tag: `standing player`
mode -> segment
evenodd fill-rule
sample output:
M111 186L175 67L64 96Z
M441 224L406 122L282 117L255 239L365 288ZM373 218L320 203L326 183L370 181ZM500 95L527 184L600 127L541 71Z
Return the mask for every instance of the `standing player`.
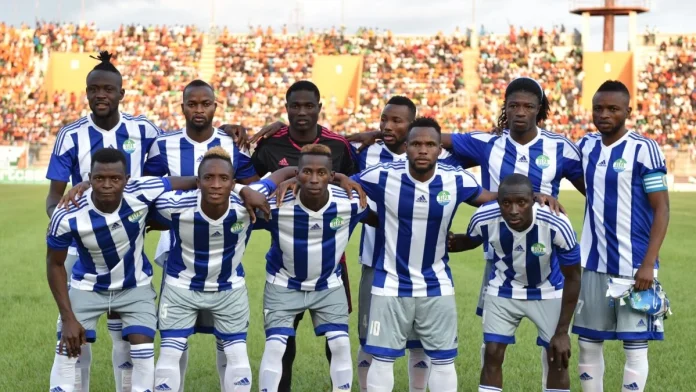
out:
M213 332L227 359L222 385L223 391L232 392L250 391L252 379L246 348L246 337L249 315L248 299L241 262L252 227L251 219L241 199L231 193L234 186L234 166L231 155L222 146L218 145L207 151L203 156L198 167L198 180L199 190L188 192L169 192L158 198L156 205L159 220L172 228L174 246L168 258L160 303L159 327L162 340L160 354L157 364L155 390L178 391L184 376L180 369L180 358L186 349L188 337L192 334L201 310L211 312ZM260 191L267 196L275 190L275 183L295 175L291 167L275 173L267 180L254 184L251 188Z
M123 152L126 156L126 173L133 178L141 177L146 155L160 131L150 122L142 116L136 117L119 112L119 104L125 93L122 87L122 76L110 61L111 55L107 52L101 52L97 59L101 60L87 76L86 83L86 92L91 114L61 129L57 137L55 146L48 167L47 178L51 181L46 203L47 214L51 217L70 180L75 185L87 179L95 152L103 148L113 148ZM115 313L108 313L108 329L113 342L112 355L112 362L117 391L122 391L124 379L127 390L132 374L128 342L122 339L122 322ZM76 384L80 385L83 392L89 391L89 381L91 357L91 348L87 344L83 349L77 365ZM68 274L77 259L76 244L72 244L65 263Z
M132 391L137 392L151 391L154 386L154 339L156 320L154 299L156 295L151 285L152 268L143 251L145 220L149 207L159 195L170 189L195 189L195 182L179 178L163 179L151 177L128 181L128 161L124 154L117 149L103 148L92 155L89 178L93 187L77 200L78 208L71 210L56 210L52 216L47 235L47 274L50 287L60 311L62 323L58 332L59 339L50 380L51 391L74 391L77 359L88 341L93 343L96 338L96 324L100 315L114 311L122 315L124 324L123 335L129 342L129 355L133 364ZM79 258L72 270L70 291L65 284L67 277L64 265L69 245L77 242Z
M502 391L503 383L502 366L507 345L515 343L515 332L522 318L526 317L536 324L539 333L537 343L549 351L549 371L546 391L570 391L570 382L567 369L570 352L569 326L578 298L580 287L580 251L571 223L565 215L555 216L547 206L539 207L534 201L533 186L528 178L520 174L512 174L501 181L497 201L485 204L473 215L466 235L450 235L449 251L454 252L473 249L484 243L488 244L495 270L494 277L490 280L484 305L483 320L484 340L486 344L485 360L480 379L479 392Z
M437 159L441 152L439 123L429 118L419 118L410 124L407 145L407 160L376 165L355 176L375 205L380 225L377 236L384 236L383 246L374 250L375 267L367 341L363 351L374 356L367 377L367 390L377 392L391 391L394 385L393 364L397 357L403 356L408 336L415 331L432 363L428 383L430 391L453 392L457 390L457 378L454 361L457 355L457 316L452 278L448 265L447 244L447 233L459 203L466 202L475 206L494 199L495 195L481 188L472 175L462 169L439 163Z
M215 101L214 89L206 81L194 80L184 88L181 108L186 120L186 127L182 130L161 134L150 149L144 171L146 175L163 176L195 176L205 152L212 147L221 146L229 153L233 164L235 179L242 184L248 184L259 179L253 167L249 156L238 148L233 139L224 132L212 126L217 105ZM159 264L164 266L173 242L169 232L162 232L154 260ZM216 354L217 368L221 386L224 384L226 357L221 341L218 340ZM213 333L212 316L209 311L200 311L196 332ZM183 392L188 359L188 346L186 345L180 359L181 384L177 391Z
M537 124L546 120L548 116L549 104L548 99L539 83L531 78L522 77L512 81L506 88L502 112L497 125L504 130L501 135L479 132L456 134L442 134L442 146L451 150L463 167L471 167L470 162L481 166L482 186L495 193L502 179L513 173L518 173L528 176L538 197L549 202L556 209L561 180L566 177L584 195L585 189L579 152L571 141L562 136L539 128ZM493 265L486 262L476 314L481 316L485 291L492 276ZM369 144L381 135L378 131L352 136L351 139ZM542 383L546 380L548 373L546 351L542 350L541 360L543 372ZM483 364L485 349L485 342L481 348L481 363ZM484 243L484 253L488 254L488 246Z
M402 96L394 96L387 103L381 114L380 123L381 140L357 152L357 164L360 171L381 163L400 161L406 160L406 142L409 124L416 118L416 105L409 99ZM357 358L358 376L360 387L363 392L367 390L367 375L373 357L362 350L366 340L370 309L371 292L374 273L374 252L376 248L381 248L384 240L383 236L377 237L375 228L363 224L361 235L360 256L359 260L362 267L359 295L358 324L360 345ZM424 352L421 344L415 336L409 336L407 344L409 351L408 369L409 373L409 386L410 392L424 392L427 386L428 376L430 366L430 359ZM456 159L450 155L447 151L443 150L439 157L440 162L455 166L459 165ZM371 208L375 209L374 203L369 201Z
M623 391L644 391L648 373L648 340L663 340L662 316L655 318L626 306L619 306L605 296L609 277L635 278L635 290L651 289L658 266L658 255L667 231L669 216L669 200L665 177L666 173L665 158L655 141L645 138L626 128L625 121L631 112L629 92L625 85L617 81L608 81L601 85L593 98L593 122L599 132L585 136L579 143L588 192L581 246L583 271L580 298L572 332L579 335L579 371L582 388L586 392L603 391L603 340L623 340L626 359L623 380Z
M332 169L336 172L351 176L356 171L352 156L351 147L346 139L322 126L318 125L318 119L322 106L320 102L320 93L316 85L308 81L299 81L290 86L286 94L286 108L289 122L289 126L283 128L272 136L264 139L259 142L252 156L252 162L257 172L261 176L287 166L297 166L303 146L313 144L321 144L327 146L331 150L332 162ZM279 392L291 392L292 366L296 352L295 336L291 334L287 340L287 347L283 359L283 375L278 388ZM345 262L345 257L341 257L341 269L349 310L351 310L351 300L347 269ZM304 314L298 313L294 326L296 329ZM327 342L325 350L328 359L330 360L330 350Z
M270 200L272 217L265 227L271 234L272 242L266 258L267 281L264 293L264 315L266 335L266 343L260 369L260 391L276 392L284 370L282 361L288 338L296 334L296 316L309 310L313 320L315 333L319 335L325 335L331 352L330 373L334 391L350 391L353 377L348 328L348 304L342 285L340 260L354 228L368 213L354 193L352 201L346 192L336 186L329 185L334 176L331 151L327 146L309 144L302 148L297 171L297 179L300 184L299 195L295 196L291 193Z

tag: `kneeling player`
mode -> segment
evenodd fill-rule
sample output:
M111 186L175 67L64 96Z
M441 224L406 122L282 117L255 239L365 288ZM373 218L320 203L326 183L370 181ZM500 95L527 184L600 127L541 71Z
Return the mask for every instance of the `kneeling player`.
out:
M266 258L267 281L264 293L264 311L266 335L266 344L260 368L260 391L276 392L282 375L282 360L288 338L295 335L294 322L296 316L309 309L313 321L316 335L326 335L331 354L330 373L334 390L351 390L353 375L348 328L348 303L342 286L340 260L354 228L367 213L354 193L352 201L346 192L328 183L333 180L331 151L328 147L318 144L304 146L299 160L297 178L300 184L299 194L295 196L291 193L286 194L284 199L270 199L272 217L264 228L271 233L272 243Z
M109 148L99 150L92 155L90 180L93 187L76 201L78 207L72 210L56 209L53 213L47 235L47 274L50 287L60 311L62 323L50 380L50 390L70 392L74 391L76 363L83 345L96 340L96 325L100 315L118 312L123 320L123 337L129 339L133 370L132 392L152 391L154 384L154 338L156 325L155 302L156 294L151 286L152 268L143 251L145 224L145 216L156 198L173 187L180 189L194 189L196 182L179 178L164 179L149 177L128 181L126 157L121 151ZM64 266L68 248L73 240L78 244L78 260L73 268L69 293L65 283L67 278Z
M580 288L580 252L571 223L565 215L556 216L548 207L540 207L535 203L532 184L528 178L520 174L514 174L504 178L499 188L498 200L485 204L473 215L466 235L450 236L449 250L454 252L475 248L484 243L488 244L495 270L489 280L483 313L483 324L485 347L484 364L480 379L479 392L502 391L503 382L502 366L507 345L515 343L515 332L521 320L526 317L536 324L539 333L537 344L546 348L549 361L547 391L569 391L570 383L567 369L570 353L569 324L576 306Z
M209 311L212 315L214 326L213 333L223 346L227 361L223 384L225 392L246 392L251 390L252 376L246 348L246 339L249 320L249 308L243 268L241 262L252 227L252 220L241 199L231 193L234 186L234 170L230 155L220 146L207 150L198 168L198 190L189 192L170 192L161 196L156 203L157 219L172 229L175 241L166 263L166 275L159 306L159 328L162 339L160 354L157 364L155 391L179 391L183 375L180 370L179 362L187 344L188 337L194 332L197 316L201 310ZM250 188L261 192L266 196L275 190L276 183L295 175L293 169L287 168L274 173L269 179L252 184Z

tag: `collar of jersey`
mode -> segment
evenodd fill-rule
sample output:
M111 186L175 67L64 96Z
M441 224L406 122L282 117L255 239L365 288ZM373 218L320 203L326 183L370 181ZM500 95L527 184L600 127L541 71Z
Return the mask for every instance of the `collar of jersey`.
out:
M529 227L523 231L519 232L515 230L508 226L506 221L504 219L503 221L508 229L514 234L519 235L526 235L534 226L536 222L537 216L537 212L539 208L538 202L534 201L533 202L533 214L532 221Z
M509 132L504 135L503 137L504 137L516 147L518 148L527 149L531 146L532 146L540 139L541 135L541 131L538 126L536 129L537 133L536 135L531 141L525 144L520 144L517 142L511 137Z
M328 187L329 197L327 203L323 206L318 211L314 211L305 206L302 202L300 197L301 189L298 192L296 199L298 205L309 215L315 217L321 217L331 203L333 198L333 193L330 184Z
M601 139L601 135L600 138L600 142L602 149L611 149L620 144L628 138L633 132L633 131L629 129L622 137L610 145L604 145L602 140Z
M125 196L125 190L122 196L121 200L118 206L115 211L111 213L107 213L100 210L95 206L91 198L93 189L90 187L89 189L85 191L85 195L87 199L90 209L96 212L96 213L105 217L111 216L115 214L118 215L123 203L123 199Z
M124 114L119 111L119 122L112 129L106 130L102 128L101 128L94 123L92 119L92 115L90 114L87 116L89 125L95 129L96 130L103 133L106 132L112 132L118 130L123 122L123 115Z
M213 127L213 132L212 136L208 139L204 141L200 142L194 141L196 140L191 139L187 133L185 126L182 130L183 137L190 143L193 145L206 145L210 143L214 140L215 140L217 136L218 128Z
M228 209L226 213L222 215L218 220L214 220L206 215L202 209L201 204L202 197L202 193L197 189L197 202L196 209L200 214L203 218L205 220L212 225L221 225L224 220L226 219L230 212L229 204ZM231 204L231 201L228 202Z

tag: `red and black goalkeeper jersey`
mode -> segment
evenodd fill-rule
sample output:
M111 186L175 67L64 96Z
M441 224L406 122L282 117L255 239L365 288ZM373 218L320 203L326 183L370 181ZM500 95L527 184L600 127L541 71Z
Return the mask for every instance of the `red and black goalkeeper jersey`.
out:
M289 127L284 127L275 134L267 139L262 139L257 146L252 156L252 162L257 173L262 177L268 173L289 166L297 166L299 161L300 153L303 146L307 144L323 144L331 149L333 160L333 171L349 176L356 173L357 167L354 161L349 142L342 136L337 134L322 126L317 125L317 136L313 142L300 143L290 138Z

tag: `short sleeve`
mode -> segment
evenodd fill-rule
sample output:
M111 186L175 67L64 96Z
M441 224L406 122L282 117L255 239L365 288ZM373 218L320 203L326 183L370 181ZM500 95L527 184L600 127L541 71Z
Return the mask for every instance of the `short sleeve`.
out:
M481 186L473 176L468 172L460 168L457 173L457 190L459 195L459 202L465 202L470 203L477 199L484 189Z
M485 216L489 214L490 207L485 205L480 207L474 214L471 219L467 229L467 236L473 240L482 243L487 241L487 238L485 238L481 229L481 225L484 221Z
M253 177L257 175L257 173L252 162L252 160L247 151L240 150L235 144L234 151L235 177L238 180L242 180Z
M640 149L638 153L636 166L643 183L643 188L646 193L650 193L668 190L666 176L667 172L665 158L661 150L655 141L647 139L646 142L640 145Z
M271 195L277 188L276 184L272 181L265 179L260 180L249 185L250 188L267 196Z
M61 181L66 183L70 181L73 166L76 166L76 155L75 146L71 135L65 131L60 131L56 139L56 143L50 157L46 178L50 180Z
M350 177L350 179L354 181L360 185L368 197L372 200L376 201L380 201L384 193L384 189L380 189L379 184L379 174L381 171L375 166L372 167Z
M578 149L573 143L569 141L564 145L563 156L562 169L563 177L570 181L574 181L579 178L583 177L583 170L581 158L580 153Z
M160 196L164 193L172 190L170 182L167 178L151 177L143 177L129 181L125 188L125 192L132 194L142 201L148 203L152 203Z
M158 221L162 221L161 217L168 222L171 218L173 209L177 206L183 205L187 200L195 200L196 196L196 191L169 191L162 194L156 199L154 211L156 211L155 217Z
M473 161L481 165L484 160L483 155L486 149L488 142L496 136L482 132L470 132L472 133L455 134L451 134L452 151L457 159L461 162Z
M580 249L575 231L573 230L571 222L565 215L562 214L558 216L552 216L551 219L553 223L553 229L555 233L553 240L556 255L560 264L565 266L574 265L580 262L581 258Z
M353 157L354 157L350 144L346 143L341 159L340 170L339 172L346 175L351 175L357 172L358 170L357 166L354 161Z
M270 171L264 161L265 155L263 145L260 143L255 150L251 157L251 162L257 174L262 177L269 173Z
M148 153L146 162L143 169L143 174L146 176L157 176L161 177L169 174L169 172L165 154L163 154L160 148L160 141L156 141L158 142L153 143ZM161 143L165 143L163 140Z
M443 149L441 153L438 157L438 161L441 163L457 168L462 166L462 162L458 159L451 153L447 150Z
M350 146L354 162L356 162L357 170L360 171L366 169L366 161L367 155L369 148L366 148L359 152L358 151L362 144L360 143L351 143Z
M49 223L46 239L47 246L52 249L61 250L67 249L71 246L73 239L72 233L67 216L68 212L63 209L56 209Z

